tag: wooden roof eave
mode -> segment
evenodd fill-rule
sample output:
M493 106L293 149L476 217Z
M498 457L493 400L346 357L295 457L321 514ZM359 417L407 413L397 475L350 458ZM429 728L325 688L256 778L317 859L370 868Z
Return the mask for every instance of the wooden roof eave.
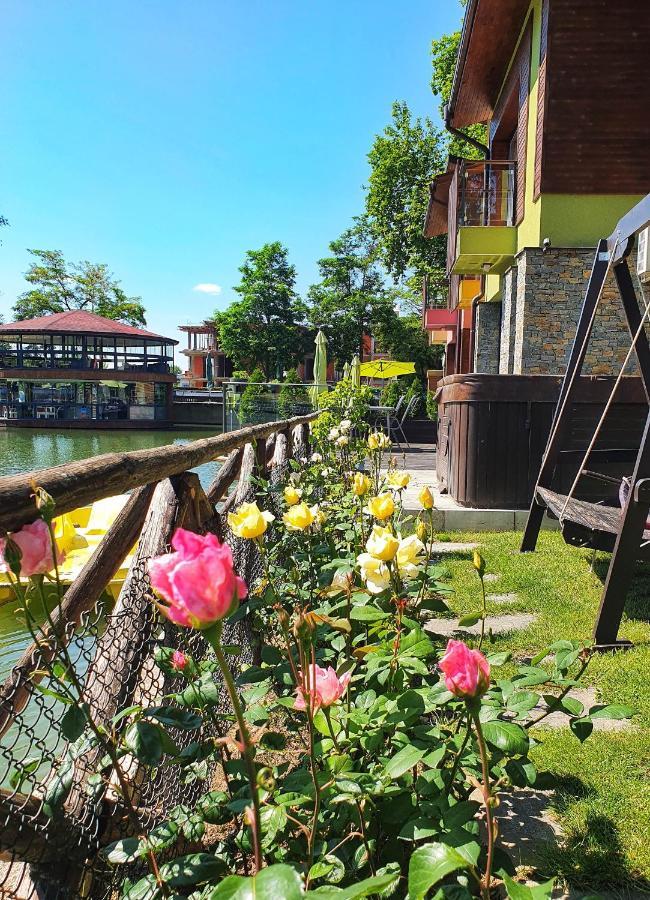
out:
M474 124L487 122L491 116L509 64L517 44L531 0L469 0L464 20L450 97L446 112L447 123L455 128L462 128Z

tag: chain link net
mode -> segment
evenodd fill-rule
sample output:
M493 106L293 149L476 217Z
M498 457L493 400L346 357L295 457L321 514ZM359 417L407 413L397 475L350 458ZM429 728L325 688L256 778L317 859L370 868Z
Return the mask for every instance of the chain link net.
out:
M142 863L111 867L98 852L102 846L130 833L126 811L112 782L97 791L91 777L99 758L99 749L84 753L72 763L73 786L61 811L47 819L45 806L48 794L65 771L69 745L60 732L60 722L67 708L52 693L55 687L45 678L23 708L20 699L25 683L25 674L13 670L14 689L5 699L2 710L14 720L0 743L0 783L4 799L13 808L0 818L0 897L18 900L60 900L116 898L125 877L138 878L149 871ZM200 633L174 626L160 616L153 603L145 562L138 563L111 612L100 602L75 628L69 625L66 637L70 656L96 720L107 722L118 710L137 704L145 707L160 705L165 695L179 689L178 677L166 675L154 662L153 653L157 643L180 649L199 661L212 652ZM191 807L202 793L210 790L216 764L200 766L189 778L174 764L144 770L127 756L122 763L144 833L165 819L170 809L181 803ZM225 525L223 539L232 547L236 568L251 586L261 577L261 561L254 542L238 540ZM253 663L258 638L246 618L234 624L225 622L223 642L241 647L235 666ZM181 750L191 742L222 734L223 728L218 715L205 721L198 733L169 729L172 738ZM230 712L230 704L218 674L214 674L221 698L217 713ZM277 483L287 470L287 464L273 470L271 480ZM247 499L251 499L255 489L249 488Z

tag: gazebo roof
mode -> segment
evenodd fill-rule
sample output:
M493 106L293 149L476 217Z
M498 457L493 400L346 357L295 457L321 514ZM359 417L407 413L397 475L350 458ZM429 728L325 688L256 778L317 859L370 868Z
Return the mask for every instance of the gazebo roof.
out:
M0 334L13 334L30 333L45 334L49 333L62 334L77 334L125 337L138 337L157 340L177 344L176 340L143 329L110 319L102 317L94 313L83 310L68 310L62 312L0 325Z

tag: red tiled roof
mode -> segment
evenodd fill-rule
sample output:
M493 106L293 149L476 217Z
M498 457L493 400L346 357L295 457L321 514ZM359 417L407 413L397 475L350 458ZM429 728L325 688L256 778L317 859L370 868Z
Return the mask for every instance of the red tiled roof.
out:
M94 313L82 310L68 310L62 312L6 324L0 326L0 334L5 333L13 334L30 332L37 333L79 333L86 334L139 337L169 341L174 343L178 342L149 331L113 320L102 317Z

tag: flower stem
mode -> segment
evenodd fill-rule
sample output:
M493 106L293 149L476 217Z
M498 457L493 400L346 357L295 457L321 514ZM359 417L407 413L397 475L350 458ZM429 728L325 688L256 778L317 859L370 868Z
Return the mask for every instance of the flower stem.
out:
M229 667L221 646L222 623L220 621L203 632L205 638L213 648L227 690L230 697L238 727L242 748L242 757L246 767L253 807L253 822L251 830L256 872L260 871L262 867L260 813L254 761L254 746L243 713L236 687Z
M490 784L488 756L477 707L468 701L467 709L475 728L481 761L483 783L482 787L483 801L486 813L487 843L487 857L485 873L481 883L481 892L484 900L489 900L490 896L492 866L493 864L495 833L495 822L493 814L493 797Z

